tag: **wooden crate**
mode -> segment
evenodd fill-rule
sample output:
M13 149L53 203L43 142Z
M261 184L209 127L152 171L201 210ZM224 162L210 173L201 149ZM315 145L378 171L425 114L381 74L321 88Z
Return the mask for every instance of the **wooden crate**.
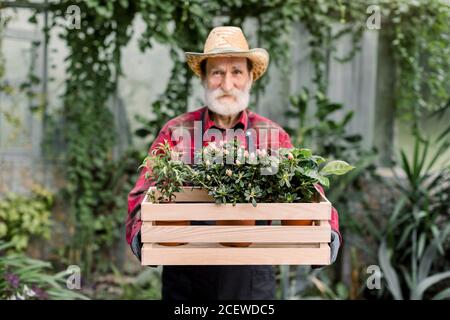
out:
M141 238L143 243L142 254L142 265L326 265L330 263L330 250L331 230L329 222L331 215L331 203L323 196L318 203L258 203L255 208L250 204L215 204L205 190L185 187L183 192L177 194L176 203L150 203L147 194L142 203L141 216L143 223L141 230ZM285 226L279 225L257 226L218 226L214 225L200 226L155 226L154 221L165 221L188 220L192 221L211 220L313 220L313 226ZM249 247L230 247L222 246L219 242L253 242ZM156 244L162 242L187 242L188 244L177 246L167 246ZM149 191L155 190L151 187Z

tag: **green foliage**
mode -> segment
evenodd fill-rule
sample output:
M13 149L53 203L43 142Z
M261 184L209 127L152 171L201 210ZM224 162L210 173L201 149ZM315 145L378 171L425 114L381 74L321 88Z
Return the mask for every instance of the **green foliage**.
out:
M131 299L136 300L157 300L161 299L161 274L160 270L153 268L148 268L143 271L133 278L132 282L124 283L120 286L121 292L119 299L123 299L127 300ZM117 271L115 271L115 275L120 279L124 277Z
M0 299L29 300L57 299L61 300L86 299L86 297L72 290L66 289L66 278L72 274L65 271L56 274L50 273L51 267L50 263L43 261L32 259L22 254L4 254L14 248L16 244L0 241Z
M362 237L361 242L362 249L366 250L369 237L365 235L367 227L363 222L363 218L355 210L355 204L364 205L367 198L367 185L378 180L375 174L374 162L376 158L376 152L372 150L367 150L363 147L361 135L349 133L349 124L354 115L352 111L345 111L343 105L332 101L318 90L314 94L304 87L299 94L290 97L290 105L286 113L286 117L293 120L286 129L290 133L292 141L296 147L308 146L315 149L320 154L329 159L344 159L355 166L355 169L340 177L331 177L330 182L333 187L327 191L327 197L339 211L340 221L340 231L344 238L351 233L353 237ZM333 284L331 280L327 282L320 278L314 279L311 275L299 280L309 284L306 289L296 290L294 298L316 297L319 295L324 298L333 299L344 298L348 295L338 294L343 291L343 285ZM291 269L298 270L297 266ZM331 271L336 272L339 268ZM311 286L316 289L312 291ZM284 269L280 270L285 273Z
M146 174L145 178L150 180L155 183L155 185L160 193L160 196L156 198L156 193L150 194L152 202L172 202L175 198L174 192L180 192L184 182L186 182L191 172L188 167L178 160L178 154L174 151L172 151L167 141L165 143L161 143L152 151L151 155L145 158L141 167L144 166L150 169Z
M343 161L334 161L327 163L321 170L320 165L325 162L324 158L312 154L310 149L281 149L276 153L272 154L266 150L258 150L250 153L242 147L238 141L230 143L221 143L219 148L215 143L211 143L196 154L197 160L204 159L191 166L183 163L176 151L171 150L167 142L156 148L150 158L146 158L144 165L148 166L151 173L146 177L151 179L162 194L160 198L155 200L173 200L174 192L179 192L182 186L186 183L195 187L201 187L207 190L217 203L252 203L255 207L258 202L309 202L313 200L316 190L314 185L320 183L328 188L329 182L327 176L335 174L341 175L354 168Z
M108 99L112 98L116 88L117 80L121 73L121 48L130 40L132 28L130 28L136 9L133 1L64 1L50 4L51 24L49 29L59 27L63 30L59 36L64 39L68 47L66 87L63 97L64 105L61 111L64 122L65 165L67 180L65 195L71 214L71 222L73 226L71 242L66 256L73 263L79 264L89 273L95 266L99 267L103 257L101 253L108 252L114 240L119 239L123 214L126 210L124 199L126 195L124 179L128 178L126 170L127 159L113 159L116 134L113 115L107 105ZM68 25L65 16L67 6L75 4L80 7L81 29L76 29Z
M53 195L48 191L40 187L35 187L31 196L24 196L11 193L6 194L4 198L0 200L0 238L10 243L9 251L20 252L26 250L31 237L42 237L49 240L51 227L51 210L53 206Z
M41 111L43 106L42 96L36 89L41 80L34 74L36 58L40 41L35 41L31 42L30 53L33 55L27 71L26 79L22 82L18 84L5 78L6 68L6 60L4 56L2 45L5 30L9 22L13 20L13 16L6 14L0 10L0 93L3 97L0 106L0 113L1 121L9 125L12 129L6 139L3 138L3 143L7 142L6 146L16 146L21 139L18 139L29 129L24 122L23 118L20 114L20 110L19 106L22 98L26 96L31 112L37 112Z
M389 291L395 300L404 300L401 280L405 281L408 292L408 298L412 300L420 300L424 299L426 291L443 280L450 279L450 270L429 275L432 265L437 261L438 241L442 242L444 238L450 236L450 228L447 228L442 234L442 238L429 244L425 249L424 253L420 258L412 261L413 265L413 269L395 267L391 263L393 251L388 249L385 241L382 242L378 250L378 254L380 265L385 275L385 280ZM430 298L435 300L450 299L450 289L448 286L434 294Z
M417 122L425 110L437 110L446 103L449 97L450 85L450 62L448 58L450 54L450 48L447 44L450 40L450 26L448 22L450 18L450 5L444 1L437 0L417 1L393 1L383 0L380 5L384 14L388 15L390 19L385 29L387 31L392 42L392 50L396 62L397 96L397 103L400 113Z
M319 91L312 93L304 87L299 94L290 97L290 105L285 114L287 118L295 120L286 129L296 147L309 146L325 157L332 159L344 159L348 162L354 164L355 169L344 176L336 179L332 178L333 188L327 193L327 197L340 209L342 224L357 230L363 228L351 212L350 205L352 201L360 201L365 197L360 186L362 182L376 179L374 172L374 161L376 157L376 151L364 149L361 135L348 133L348 126L354 115L352 111L344 112L342 104L332 102Z
M448 285L441 290L432 290L432 286L450 277L448 261L450 225L450 204L448 197L450 190L450 164L443 152L450 146L450 128L446 128L436 139L426 138L416 132L416 141L412 156L408 157L404 150L400 150L400 163L403 176L399 176L394 172L396 178L391 186L392 191L399 194L394 210L388 214L386 223L380 224L380 217L371 217L371 222L379 231L374 232L373 236L379 241L378 260L384 272L389 295L396 299L402 299L406 296L410 299L419 299L428 298L439 299L448 298L449 294ZM431 154L428 149L431 144L437 146L436 151ZM437 170L432 167L439 162L442 168Z

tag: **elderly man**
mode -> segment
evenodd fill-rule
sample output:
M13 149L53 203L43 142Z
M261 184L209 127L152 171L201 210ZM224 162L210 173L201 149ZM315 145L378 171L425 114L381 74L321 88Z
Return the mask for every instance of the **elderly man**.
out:
M253 143L258 148L272 149L292 147L289 135L276 123L251 111L247 110L252 83L264 74L268 66L269 56L266 50L258 48L250 50L241 29L236 27L216 27L210 33L206 41L203 53L186 53L187 63L196 75L200 76L205 90L205 106L197 110L180 115L166 123L153 143L149 152L158 146L162 141L168 141L173 148L182 150L192 158L200 136L201 142L200 147L209 143L214 135L217 139L217 131L226 140L225 134L231 131L245 133L233 135L247 148ZM205 299L274 299L276 286L273 266L164 266L162 276L162 298L168 300ZM140 237L140 205L146 191L153 182L145 180L146 169L144 167L135 186L129 194L128 203L128 216L126 230L126 236L134 254L140 259L141 248ZM335 261L341 240L339 232L337 211L333 208L331 223L332 230L331 261ZM187 133L180 139L179 129ZM214 222L203 221L195 223L202 224L210 224ZM258 221L257 224L267 224L269 221Z

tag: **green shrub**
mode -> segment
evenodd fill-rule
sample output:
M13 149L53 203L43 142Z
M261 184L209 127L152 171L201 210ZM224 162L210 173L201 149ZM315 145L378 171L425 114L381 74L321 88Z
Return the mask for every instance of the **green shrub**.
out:
M29 241L32 236L42 237L48 239L50 235L51 219L50 221L51 209L53 205L53 195L48 191L40 187L34 187L31 196L25 196L9 193L0 201L0 238L12 245L8 250L19 252L27 248Z

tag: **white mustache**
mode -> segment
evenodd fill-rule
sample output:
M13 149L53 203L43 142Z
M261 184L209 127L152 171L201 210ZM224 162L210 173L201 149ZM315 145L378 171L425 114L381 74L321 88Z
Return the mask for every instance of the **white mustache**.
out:
M241 92L244 92L234 88L229 91L225 91L222 89L221 88L217 88L217 89L210 90L211 97L216 99L220 98L224 96L230 96L236 99Z

